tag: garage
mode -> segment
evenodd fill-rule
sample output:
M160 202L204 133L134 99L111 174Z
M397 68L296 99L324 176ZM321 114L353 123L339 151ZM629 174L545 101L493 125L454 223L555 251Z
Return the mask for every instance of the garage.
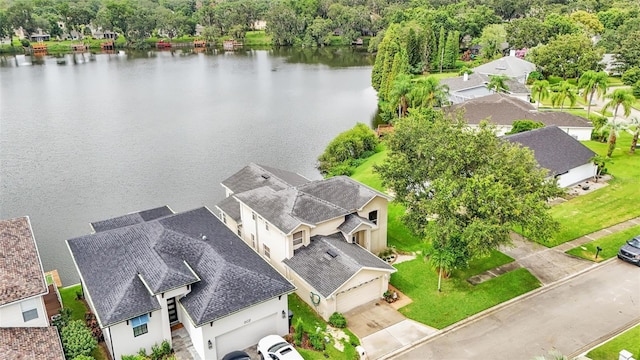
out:
M275 313L260 320L257 320L241 327L216 337L216 346L218 359L220 359L226 354L235 350L241 350L256 344L264 336L272 334L278 334L277 328L278 320Z
M351 288L343 292L338 293L336 297L337 304L336 307L336 311L340 313L344 313L359 305L367 303L367 302L376 300L381 297L380 284L380 277L378 277L359 285L359 286Z

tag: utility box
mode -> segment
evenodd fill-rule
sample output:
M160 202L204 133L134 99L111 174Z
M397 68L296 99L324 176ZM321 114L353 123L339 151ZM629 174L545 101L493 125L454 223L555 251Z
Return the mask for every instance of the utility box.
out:
M360 346L356 346L356 348L355 348L360 360L366 360L367 358L366 352L364 348L365 347Z
M633 354L630 352L626 350L621 350L619 353L619 360L633 360Z

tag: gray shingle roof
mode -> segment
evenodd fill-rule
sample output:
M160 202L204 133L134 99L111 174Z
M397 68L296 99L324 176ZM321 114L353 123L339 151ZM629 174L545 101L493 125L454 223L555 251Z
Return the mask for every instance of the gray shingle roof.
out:
M155 220L155 219L173 214L173 211L167 206L163 206L156 208L132 213L114 218L96 222L92 222L91 225L95 232L99 232L127 226L148 221Z
M374 223L354 213L355 214L350 214L345 217L345 221L342 224L338 226L338 230L350 235L352 231L358 228L361 224L365 224L374 229L376 226Z
M272 224L285 233L289 233L303 223L314 225L321 222L350 214L361 208L375 197L380 196L388 199L388 196L344 176L339 176L328 179L309 182L300 186L277 191L267 186L234 195L238 200L244 203Z
M328 236L312 236L310 245L296 250L293 257L282 261L325 297L329 296L360 270L364 268L377 269L391 273L397 270L365 249L356 244L347 243L339 232ZM332 250L337 256L333 257L326 252Z
M27 216L0 221L0 306L37 295L47 293L47 288L35 240L31 228L29 219Z
M241 221L240 205L238 202L233 196L229 196L218 203L216 207L225 213L234 220L238 223Z
M574 168L588 163L596 154L591 150L556 126L550 126L503 137L508 141L517 143L532 150L536 159L540 166L549 170L552 176L562 174Z
M10 328L0 328L0 355L3 360L65 360L65 358L57 329L54 327L14 327Z
M103 326L114 324L159 308L157 301L147 290L137 274L141 276L155 294L192 283L191 292L180 301L197 327L277 296L293 291L294 287L230 230L205 207L193 210L149 221L68 240L69 247ZM189 270L186 264L192 268L197 277Z
M581 127L592 128L591 123L585 119L565 112L538 112L532 104L503 94L498 93L465 101L459 104L453 105L445 109L446 112L453 113L459 110L464 110L464 118L471 124L479 124L482 120L489 119L490 122L499 125L512 125L515 120L522 120L527 119L541 122L547 126L560 126Z
M449 86L449 93L479 87L484 87L489 83L490 79L488 75L478 73L468 74L468 80L464 81L464 76L440 79L440 83ZM510 79L505 82L509 88L508 93L515 94L526 94L530 93L529 89L524 85L514 80Z
M536 65L532 63L514 56L506 56L501 58L479 66L473 69L474 73L498 75L505 75L514 78L523 76L536 70Z
M234 193L238 193L262 187L267 186L275 190L280 190L300 185L310 181L298 174L284 170L278 169L271 167L251 163L228 178L222 181L222 185L228 188Z

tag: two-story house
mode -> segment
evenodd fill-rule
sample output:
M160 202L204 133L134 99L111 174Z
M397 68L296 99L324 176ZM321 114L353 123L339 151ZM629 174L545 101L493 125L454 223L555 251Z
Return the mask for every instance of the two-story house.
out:
M121 216L92 224L95 233L66 241L80 275L86 298L102 329L107 347L114 359L120 359L122 355L136 354L142 347L149 353L153 344L160 344L163 340L172 341L172 328L184 326L200 359L219 359L229 352L256 344L259 339L270 334L288 334L288 294L294 292L294 286L258 255L206 208L202 208L175 214L167 206Z
M256 164L250 164L222 182L228 196L218 204L221 219L241 236L244 241L296 285L298 295L315 308L325 320L334 312L345 312L353 308L379 299L388 288L389 275L396 270L375 255L387 247L387 206L389 197L350 178L341 176L323 180L311 181L295 173Z
M0 221L0 359L39 359L64 360L64 355L57 329L50 325L43 297L48 293L48 289L30 222L28 217L21 217L12 219Z

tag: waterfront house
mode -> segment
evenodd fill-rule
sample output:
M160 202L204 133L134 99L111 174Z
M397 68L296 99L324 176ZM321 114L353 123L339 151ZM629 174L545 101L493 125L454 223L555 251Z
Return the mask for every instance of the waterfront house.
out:
M262 165L250 164L222 182L227 197L218 204L221 219L232 229L238 233L246 243L295 284L299 296L315 308L319 315L326 319L334 312L345 312L356 307L379 299L388 288L389 275L396 270L375 255L387 247L387 206L389 197L347 177L340 176L322 180L311 181L295 173Z
M50 324L44 298L52 288L47 286L31 225L28 217L20 217L12 219L0 221L0 357L5 360L22 359L64 360L64 355L57 329Z
M486 75L504 75L522 84L525 84L528 76L532 72L536 70L536 65L532 63L517 57L515 50L511 50L509 55L492 61L474 68L473 69L474 73Z
M94 233L66 241L81 279L86 298L102 329L107 347L113 358L120 359L122 355L136 354L143 347L149 354L152 346L166 340L172 342L172 329L183 327L189 335L198 356L202 359L219 359L229 352L256 344L259 339L270 334L288 334L288 295L294 291L295 287L251 249L205 207L176 214L166 206L92 223Z
M440 83L449 87L448 96L450 103L457 104L470 99L477 98L490 95L496 93L486 87L490 81L489 75L477 73L469 74L465 73L463 76L441 79ZM530 91L525 85L513 79L509 79L505 83L509 89L504 92L515 98L525 101L529 101L530 97Z
M557 126L551 126L542 128L506 136L503 139L516 143L533 151L535 159L542 168L548 169L549 175L556 178L560 187L568 187L593 178L597 175L597 168L592 159L596 154L591 150Z

